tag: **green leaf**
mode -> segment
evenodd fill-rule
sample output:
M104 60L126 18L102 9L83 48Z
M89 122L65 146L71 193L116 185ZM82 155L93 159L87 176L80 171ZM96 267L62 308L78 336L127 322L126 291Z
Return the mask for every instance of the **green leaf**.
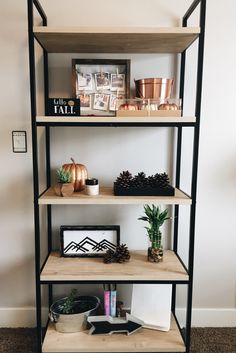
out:
M138 218L138 220L148 221L149 219L147 217L143 216L143 217Z
M149 226L143 227L147 230L149 238L150 239L152 243L156 243L160 244L161 242L161 235L160 228L164 223L167 220L171 218L169 217L168 216L168 209L163 210L162 212L160 206L151 205L151 207L148 205L144 205L144 211L145 215L141 217L138 218L138 220L141 220L149 223Z
M65 314L73 314L74 310L73 312L76 296L77 298L77 291L76 289L72 289L70 294L69 295L65 300L65 302L61 305L62 313Z

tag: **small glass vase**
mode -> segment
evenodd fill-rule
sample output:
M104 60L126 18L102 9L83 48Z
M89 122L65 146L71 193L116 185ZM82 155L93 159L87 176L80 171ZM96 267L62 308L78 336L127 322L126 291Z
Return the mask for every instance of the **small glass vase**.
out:
M155 248L151 246L148 249L148 261L151 262L156 262L154 263L162 262L163 260L163 251L162 247L158 248Z

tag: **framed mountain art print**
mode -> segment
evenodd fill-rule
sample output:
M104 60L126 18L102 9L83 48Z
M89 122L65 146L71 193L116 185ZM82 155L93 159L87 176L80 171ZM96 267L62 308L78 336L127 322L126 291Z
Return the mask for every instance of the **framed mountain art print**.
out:
M120 239L120 226L115 225L95 226L66 226L62 225L60 229L61 239L61 255L64 257L103 257L107 250L115 250L116 246L119 245Z

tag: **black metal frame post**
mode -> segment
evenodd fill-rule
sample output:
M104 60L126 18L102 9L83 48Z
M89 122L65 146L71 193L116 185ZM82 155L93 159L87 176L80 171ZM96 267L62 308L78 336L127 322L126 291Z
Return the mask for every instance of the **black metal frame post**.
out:
M196 209L197 178L198 170L199 139L200 131L200 122L201 110L202 92L203 70L204 51L205 33L206 9L206 0L198 0L194 1L182 20L187 24L188 19L196 9L199 4L200 6L200 27L201 31L199 36L198 49L197 74L196 100L195 107L196 124L194 130L193 158L192 171L191 193L192 203L190 213L190 224L189 247L188 261L189 279L187 298L186 328L186 353L190 353L191 337L191 330L192 308L193 282L194 258L195 229Z
M187 289L187 302L186 325L185 337L186 353L190 353L191 337L191 329L192 307L193 283L194 255L195 225L196 209L197 176L198 168L199 141L201 106L202 88L203 70L204 48L205 29L206 11L206 0L195 0L189 8L183 18L182 25L183 27L187 27L187 23L189 18L194 12L198 5L200 5L200 26L201 32L199 38L198 50L197 73L196 102L195 110L196 122L194 129L193 161L192 170L191 194L192 202L190 213L189 251L188 258L188 263L189 281ZM177 132L176 170L176 187L180 188L181 159L182 141L182 126L179 126ZM180 91L180 97L182 100L182 107L184 104L185 71L186 59L186 50L181 55ZM178 252L178 239L179 217L179 205L176 205L174 215L175 215L174 224L173 251ZM172 310L175 315L176 299L176 284L173 284L172 289Z
M181 165L182 138L182 126L177 127L177 138L176 161L176 169L175 184L177 188L180 188ZM184 104L184 96L185 74L186 54L186 50L181 54L180 85L179 94L180 98L182 101L182 110L183 112ZM173 249L176 254L178 251L178 240L179 218L179 205L175 205L174 212L174 226ZM176 301L176 287L175 283L172 287L172 311L175 315ZM182 24L184 28L187 24L183 19L183 23Z
M46 125L48 126L45 126L45 141L46 165L46 185L48 189L51 185L51 170L50 166L51 164L50 141L50 125ZM43 48L44 71L44 107L45 113L47 108L47 103L49 96L49 89L48 66L48 55L47 51ZM51 205L47 205L47 224L48 246L48 255L52 250L52 209ZM48 299L49 307L51 306L53 298L53 288L51 283L48 287ZM47 26L47 19L46 14L43 18L43 26Z
M51 163L50 156L50 127L46 126L45 128L45 132L46 136L45 135L46 143L46 177L47 181L46 183L48 189L51 185L51 176L50 167ZM47 224L48 244L48 254L50 254L52 250L52 207L51 205L47 205ZM52 304L53 298L53 285L49 283L48 288L48 302L49 308Z
M42 19L44 27L47 25L47 17L38 0L27 0L28 22L28 31L29 53L30 88L31 108L32 145L33 171L33 181L34 203L34 213L35 235L35 271L36 293L36 314L37 336L37 352L42 353L42 325L41 302L40 266L40 212L38 203L39 191L38 162L37 128L36 119L37 112L36 91L35 57L35 52L33 28L34 22L34 5ZM45 103L48 96L48 57L46 51L43 51L44 59L44 81ZM48 153L49 147L46 150L47 169L50 168L50 154ZM49 179L47 175L47 186L49 182ZM46 133L46 141L50 139L47 138L47 130Z
M33 0L28 0L28 28L29 50L29 59L30 81L31 112L32 139L32 147L33 167L34 209L35 238L35 270L36 292L36 313L37 335L37 352L41 352L42 333L41 328L41 298L40 275L40 233L39 210L38 199L39 191L38 168L38 158L37 137L36 114L37 110L36 105L36 92L35 69L35 53L34 46L33 23Z

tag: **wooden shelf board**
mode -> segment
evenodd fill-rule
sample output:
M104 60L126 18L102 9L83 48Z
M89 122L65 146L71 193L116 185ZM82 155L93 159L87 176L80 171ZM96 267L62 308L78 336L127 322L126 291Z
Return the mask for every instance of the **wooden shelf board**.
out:
M145 53L180 53L187 49L198 36L200 32L200 27L174 27L170 28L166 27L161 28L151 27L34 27L34 35L42 45L48 52L61 53Z
M180 109L176 110L149 110L151 111L145 110L144 109L142 110L129 111L125 110L117 110L116 114L118 118L119 117L126 117L124 118L131 117L147 117L145 118L152 117L163 117L161 118L167 117L171 117L180 118L182 114L182 112Z
M174 280L179 281L187 281L189 278L183 266L173 251L169 250L164 250L164 259L162 263L154 264L147 261L147 251L131 251L131 257L130 261L123 264L111 263L113 264L104 264L103 258L73 257L61 257L59 252L52 252L49 257L42 271L40 279L43 281L71 281L75 280L88 281L142 281L146 282L151 281L170 281Z
M36 122L41 123L78 123L136 123L181 123L196 123L196 117L170 117L166 116L158 117L134 117L126 116L120 117L109 117L101 116L97 117L91 116L64 117L46 116L36 116Z
M84 191L80 192L73 193L71 197L61 197L56 195L53 188L49 188L38 200L39 204L44 205L48 204L55 205L78 205L82 204L93 205L101 204L105 205L110 204L115 204L113 205L122 204L132 205L137 204L182 204L191 205L192 200L181 191L175 188L175 196L114 196L112 187L100 187L100 194L96 196L90 196L86 195Z
M60 333L56 331L53 324L49 324L45 337L42 350L44 352L97 352L185 352L185 345L175 320L172 318L170 330L168 332L146 329L143 328L129 336L124 334L100 335L93 336L88 334L88 331L84 331L75 333Z

